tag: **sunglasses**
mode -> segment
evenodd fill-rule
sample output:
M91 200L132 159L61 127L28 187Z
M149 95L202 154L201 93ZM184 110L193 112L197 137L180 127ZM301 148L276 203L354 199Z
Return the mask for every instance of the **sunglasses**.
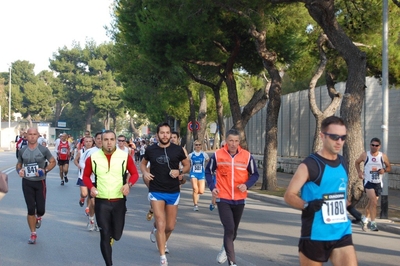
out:
M122 140L118 139L118 142L125 142L125 140Z
M377 145L373 144L369 144L374 147L379 147L381 145L379 144L375 144Z
M343 141L345 141L347 136L348 135L342 135L332 134L324 132L322 133L327 136L332 140L336 141L340 139Z

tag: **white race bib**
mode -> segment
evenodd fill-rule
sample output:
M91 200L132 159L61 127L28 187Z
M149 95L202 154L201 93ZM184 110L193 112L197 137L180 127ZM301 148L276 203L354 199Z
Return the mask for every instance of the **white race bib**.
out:
M193 172L196 173L202 173L202 168L203 168L202 164L194 164L193 167Z
M325 224L340 223L347 222L346 202L345 197L345 193L334 193L332 194L324 194L323 197L325 203L322 206L322 213L323 219Z
M35 177L38 170L38 168L39 168L37 163L32 163L30 164L26 164L24 168L25 172L25 176L28 177Z

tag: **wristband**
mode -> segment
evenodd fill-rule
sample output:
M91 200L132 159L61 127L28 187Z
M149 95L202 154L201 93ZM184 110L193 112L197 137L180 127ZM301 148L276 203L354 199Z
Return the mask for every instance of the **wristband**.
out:
M21 168L20 168L16 170L18 174L19 174L19 173L21 170Z

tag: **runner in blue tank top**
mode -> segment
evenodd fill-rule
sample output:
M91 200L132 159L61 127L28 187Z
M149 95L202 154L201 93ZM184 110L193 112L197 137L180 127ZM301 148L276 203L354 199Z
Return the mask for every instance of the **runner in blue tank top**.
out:
M346 209L349 204L347 200L347 194L348 174L347 165L344 160L339 154L344 144L346 137L346 128L342 119L338 117L332 116L323 120L321 124L321 131L319 135L322 142L322 149L306 158L299 166L290 183L285 194L284 199L290 206L302 210L301 221L302 221L301 234L299 245L299 253L300 265L321 265L330 259L333 265L337 266L342 265L348 266L357 265L357 260L355 251L352 240L351 223L348 219ZM301 191L301 196L298 195L299 191Z
M209 159L209 155L202 150L202 145L200 141L196 140L194 143L195 150L188 156L191 163L190 174L191 182L193 191L192 195L194 206L194 211L198 211L198 204L199 196L204 193L205 189L205 166Z

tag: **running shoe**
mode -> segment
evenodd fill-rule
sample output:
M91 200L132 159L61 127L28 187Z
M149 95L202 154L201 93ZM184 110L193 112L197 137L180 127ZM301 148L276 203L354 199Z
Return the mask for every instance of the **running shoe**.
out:
M227 259L226 251L225 250L224 245L222 245L221 249L217 256L217 262L220 264L224 263Z
M198 205L194 205L193 211L194 210L195 211L199 211Z
M35 244L36 242L37 237L36 233L31 233L31 235L28 241L28 244Z
M36 226L35 224L36 229L39 229L41 227L41 223L42 219L41 217L36 217Z
M210 208L209 206L210 211L213 211L215 209L215 205L214 204L210 204Z
M160 258L160 266L167 266L168 264L167 259L165 258Z
M152 218L153 216L153 211L151 211L150 208L146 216L146 218L149 222Z
M69 180L68 180L67 176L64 177L65 183L68 183Z
M87 229L90 231L94 231L95 229L95 224L94 220L90 220L90 218L87 225Z
M79 203L80 207L83 207L84 205L84 198L80 198Z
M361 227L363 231L367 231L368 225L368 219L367 219L364 217L363 217L360 222Z
M229 262L231 263L228 265L233 266L237 266L237 264L233 262Z
M372 231L379 231L378 226L377 228L377 224L374 220L374 222L371 222L370 229Z
M155 234L157 230L156 228L153 228L150 234L150 241L153 243L157 242L156 241L156 235Z
M86 207L85 210L85 215L88 216L89 216L89 207Z
M169 254L169 250L167 246L167 242L166 241L165 248L165 253L168 254Z
M64 186L64 181L62 179L61 184L61 186Z

